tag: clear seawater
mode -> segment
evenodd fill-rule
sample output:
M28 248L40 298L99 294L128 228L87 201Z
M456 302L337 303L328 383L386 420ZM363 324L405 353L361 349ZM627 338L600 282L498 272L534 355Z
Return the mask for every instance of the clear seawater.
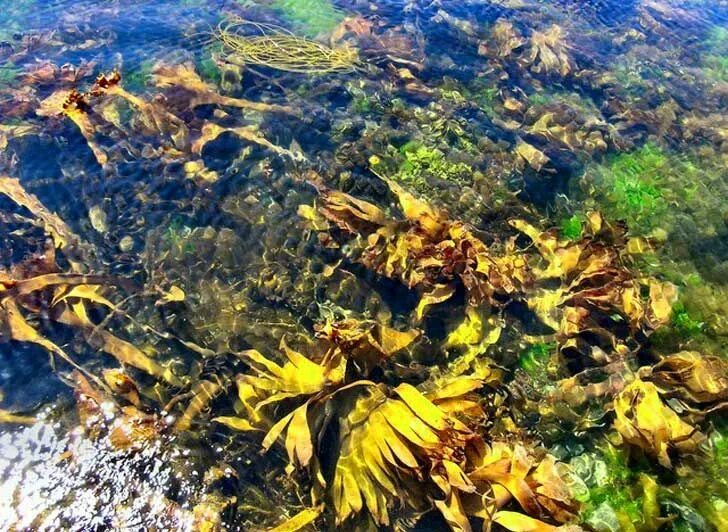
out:
M674 284L673 317L651 336L635 330L634 369L681 350L728 359L728 3L722 0L297 0L5 0L0 6L0 177L9 177L65 223L80 241L69 247L48 242L49 232L38 211L0 193L0 268L11 277L30 275L55 246L57 269L103 275L116 312L99 303L89 304L89 320L128 342L185 381L183 387L161 381L103 351L90 333L60 322L48 294L21 309L29 324L94 375L119 367L138 384L142 411L158 420L159 437L141 449L120 451L83 428L76 405L82 398L70 366L38 344L14 339L4 306L0 315L0 410L37 420L0 423L0 530L186 530L202 527L193 515L208 503L213 529L266 530L311 505L312 480L304 470L287 474L284 444L261 453L262 432L238 432L211 419L240 413L235 380L252 370L237 353L252 347L280 362L280 338L314 337L317 325L346 318L376 320L402 331L408 328L422 291L371 271L354 259L350 247L330 248L302 218L300 206L317 204L316 181L396 213L395 198L381 177L391 178L410 192L473 228L487 244L515 238L508 221L519 217L571 239L580 239L589 212L600 211L609 224L622 224L633 243L650 249L626 260L633 275ZM728 519L728 428L723 407L696 422L706 440L699 452L674 457L672 470L625 442L615 442L609 393L575 413L595 423L543 418L514 399L514 386L540 393L591 366L571 361L553 375L544 361L555 343L529 340L550 333L535 325L522 300L492 313L508 324L497 343L482 350L504 370L500 393L522 432L509 434L493 420L477 429L541 447L588 478L576 522L591 530L724 530ZM319 73L292 72L248 61L225 49L215 36L220 23L237 16L334 49L353 48L359 56L352 68ZM89 92L97 76L118 71L122 89L175 115L190 131L190 144L180 149L168 131L155 131L129 102L102 106L105 96L91 96L83 112L96 128L88 135L56 105L52 113L37 112L54 93ZM463 317L464 299L461 293L418 325L424 334L409 357L367 375L377 383L420 385L445 360L444 339ZM189 87L159 84L158 70L184 65L216 95L290 108L284 112L243 108L218 100L192 106ZM219 389L183 431L173 428L200 381L220 383ZM440 515L393 511L396 530L449 530ZM336 528L332 504L324 498L326 509L310 529ZM109 421L129 399L105 390ZM334 428L318 441L324 462L336 449ZM644 490L644 476L658 482L653 509ZM208 126L229 129L194 147ZM364 529L363 521L346 521L338 529ZM163 301L174 287L185 298ZM14 297L8 281L0 297ZM233 132L244 127L252 139Z

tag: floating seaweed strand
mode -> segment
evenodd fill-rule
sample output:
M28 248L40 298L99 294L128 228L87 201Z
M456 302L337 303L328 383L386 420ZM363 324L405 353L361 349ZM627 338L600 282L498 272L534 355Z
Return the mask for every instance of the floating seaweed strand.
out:
M357 50L349 47L332 48L318 42L295 35L284 28L270 24L249 21L239 18L223 20L218 26L214 34L228 51L227 60L233 63L254 64L290 72L311 74L316 73L346 72L355 69L359 59ZM249 36L240 33L246 26L255 29L260 35Z

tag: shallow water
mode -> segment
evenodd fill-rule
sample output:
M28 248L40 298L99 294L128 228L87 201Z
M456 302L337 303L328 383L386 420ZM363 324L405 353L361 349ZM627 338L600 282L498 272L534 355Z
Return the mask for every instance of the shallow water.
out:
M275 527L302 511L297 529L477 530L497 512L492 529L527 530L525 514L553 526L581 526L588 530L728 530L728 170L728 4L720 0L548 1L340 1L314 0L54 1L16 0L0 10L0 494L0 530L251 530ZM512 478L522 451L531 461L517 482L487 478L475 449L507 447ZM448 409L436 396L449 378L479 382ZM441 427L403 397L402 386L415 386L444 420ZM264 437L271 426L305 403L309 411L278 440ZM291 370L285 378L259 378L266 366L250 349ZM413 434L372 414L390 407ZM497 502L478 513L467 501L473 493ZM312 447L308 460L292 452L294 434ZM444 460L463 471L467 480L441 475ZM365 446L378 434L390 443L387 451ZM281 340L312 361L313 369L281 347ZM374 509L373 492L390 502L389 512ZM665 365L690 359L687 369L665 373ZM535 467L558 459L551 477ZM426 310L419 303L440 293Z

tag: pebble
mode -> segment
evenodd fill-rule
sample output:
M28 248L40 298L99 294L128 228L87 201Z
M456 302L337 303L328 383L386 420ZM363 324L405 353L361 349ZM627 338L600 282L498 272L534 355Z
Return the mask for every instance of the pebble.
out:
M107 220L107 216L100 206L96 205L91 207L89 211L89 216L90 222L92 226L97 232L101 233L105 233L108 229Z
M134 246L134 241L132 237L128 235L126 235L120 240L119 245L119 249L123 252L127 252L131 251Z

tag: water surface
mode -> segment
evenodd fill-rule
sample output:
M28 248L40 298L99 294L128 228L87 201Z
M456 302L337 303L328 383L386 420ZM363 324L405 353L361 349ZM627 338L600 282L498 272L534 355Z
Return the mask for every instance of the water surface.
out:
M0 11L0 488L0 528L12 530L248 530L272 528L297 515L286 530L462 530L492 522L493 529L526 530L535 523L593 530L728 530L728 511L728 361L728 5L720 0L546 1L110 0L15 0ZM268 430L303 404L309 409L277 439ZM467 391L448 402L440 396L450 378ZM501 465L487 475L482 454ZM407 402L405 386L423 402Z

